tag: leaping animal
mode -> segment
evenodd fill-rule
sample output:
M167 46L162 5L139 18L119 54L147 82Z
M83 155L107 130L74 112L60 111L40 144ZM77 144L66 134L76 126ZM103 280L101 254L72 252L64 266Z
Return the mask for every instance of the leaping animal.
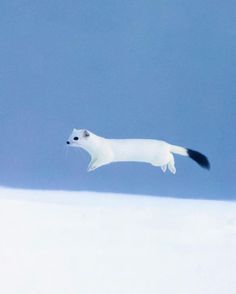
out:
M199 152L186 148L170 144L164 141L149 139L108 139L97 135L85 129L73 129L73 130L67 141L67 144L72 147L77 147L82 148L90 154L91 160L87 171L92 171L102 166L115 162L145 162L157 167L160 167L164 173L168 168L171 173L175 174L176 172L174 154L176 154L189 157L199 164L202 168L210 169L210 164L207 157Z

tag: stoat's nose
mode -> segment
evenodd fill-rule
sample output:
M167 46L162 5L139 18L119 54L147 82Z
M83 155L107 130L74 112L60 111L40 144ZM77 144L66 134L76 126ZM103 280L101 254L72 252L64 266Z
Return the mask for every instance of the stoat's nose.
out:
M69 140L68 142L67 140L66 144L70 144Z

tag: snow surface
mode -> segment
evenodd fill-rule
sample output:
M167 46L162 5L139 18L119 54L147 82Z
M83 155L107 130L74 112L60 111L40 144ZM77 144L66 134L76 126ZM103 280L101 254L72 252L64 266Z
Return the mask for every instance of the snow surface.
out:
M0 293L9 294L73 294L119 294L160 293L199 294L236 293L236 203L232 202L176 199L142 196L81 192L43 191L19 190L0 188Z

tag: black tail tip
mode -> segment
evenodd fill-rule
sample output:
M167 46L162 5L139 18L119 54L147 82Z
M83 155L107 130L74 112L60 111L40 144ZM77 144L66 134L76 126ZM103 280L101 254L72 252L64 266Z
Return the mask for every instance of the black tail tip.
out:
M200 152L189 149L187 149L188 156L196 162L202 167L206 169L210 170L210 163L208 159L205 155L201 154Z

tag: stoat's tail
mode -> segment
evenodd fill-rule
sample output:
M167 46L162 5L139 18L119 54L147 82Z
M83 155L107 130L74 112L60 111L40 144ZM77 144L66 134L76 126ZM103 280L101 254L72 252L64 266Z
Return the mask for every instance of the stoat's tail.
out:
M207 157L199 152L189 149L181 147L180 146L170 145L170 151L177 154L184 156L188 156L189 157L199 164L202 167L208 169L210 169L210 164Z

